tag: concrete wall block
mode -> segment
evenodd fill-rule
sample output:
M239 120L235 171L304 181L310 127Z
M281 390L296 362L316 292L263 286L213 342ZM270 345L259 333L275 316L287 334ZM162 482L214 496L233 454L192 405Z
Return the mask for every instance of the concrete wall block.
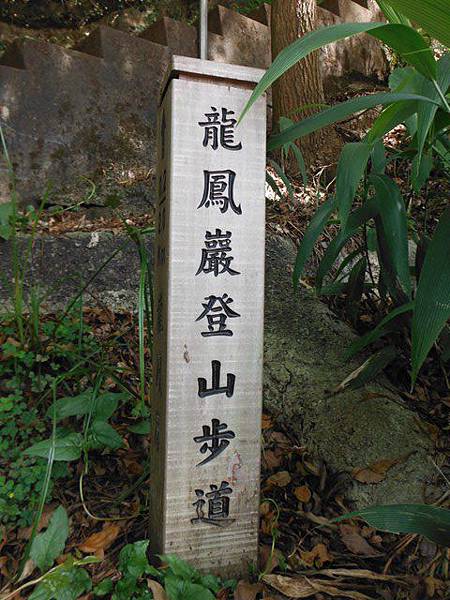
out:
M271 44L269 27L261 23L220 5L210 12L209 23L209 31L215 35L210 35L209 49L210 59L233 64L238 64L266 69L271 64Z

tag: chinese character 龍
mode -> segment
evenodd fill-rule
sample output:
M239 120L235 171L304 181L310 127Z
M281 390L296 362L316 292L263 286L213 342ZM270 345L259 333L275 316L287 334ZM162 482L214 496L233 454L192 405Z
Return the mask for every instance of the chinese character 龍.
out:
M236 434L232 431L227 431L227 424L223 423L220 423L219 419L212 419L212 425L211 427L207 425L202 427L203 431L203 435L194 437L193 440L197 443L202 443L200 450L203 455L209 451L211 454L198 464L197 466L203 465L211 461L225 450L229 444L229 440L234 439Z
M218 149L219 145L226 149L236 151L242 149L242 142L234 143L234 128L237 122L235 118L230 118L230 116L236 114L232 111L222 107L220 114L216 107L211 107L212 112L204 114L207 120L198 122L199 125L204 128L203 146L206 147L210 144L214 151Z

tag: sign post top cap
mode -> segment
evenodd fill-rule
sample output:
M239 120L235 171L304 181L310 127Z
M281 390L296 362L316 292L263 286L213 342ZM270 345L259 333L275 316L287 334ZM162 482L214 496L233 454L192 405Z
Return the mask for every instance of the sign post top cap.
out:
M183 56L177 56L172 56L165 76L163 81L162 90L164 90L171 78L183 74L187 76L191 75L196 78L203 77L209 79L214 79L227 80L245 83L258 83L265 72L263 69L225 63L216 62Z

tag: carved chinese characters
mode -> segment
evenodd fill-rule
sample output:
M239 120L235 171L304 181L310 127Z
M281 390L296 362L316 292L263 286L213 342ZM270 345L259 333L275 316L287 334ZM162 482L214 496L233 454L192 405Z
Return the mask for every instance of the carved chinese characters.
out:
M155 551L177 553L201 569L238 576L256 559L257 540L262 358L264 223L265 102L257 103L244 124L237 126L237 118L250 95L249 82L255 83L261 72L250 69L175 57L180 78L171 79L166 87L160 111L159 177L160 187L157 215L155 254L154 331L154 383L152 403L152 495L150 541Z

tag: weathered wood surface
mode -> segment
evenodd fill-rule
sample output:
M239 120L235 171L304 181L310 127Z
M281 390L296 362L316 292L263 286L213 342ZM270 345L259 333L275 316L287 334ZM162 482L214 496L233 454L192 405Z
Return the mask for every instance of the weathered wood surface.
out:
M154 384L152 403L152 484L150 541L155 552L176 553L201 569L236 575L246 572L249 564L256 561L259 492L260 448L260 421L262 394L264 262L265 99L260 100L240 126L234 124L250 95L249 83L255 84L262 73L258 70L175 57L171 71L180 78L168 79L160 111L160 137L158 221L158 238L156 244Z

